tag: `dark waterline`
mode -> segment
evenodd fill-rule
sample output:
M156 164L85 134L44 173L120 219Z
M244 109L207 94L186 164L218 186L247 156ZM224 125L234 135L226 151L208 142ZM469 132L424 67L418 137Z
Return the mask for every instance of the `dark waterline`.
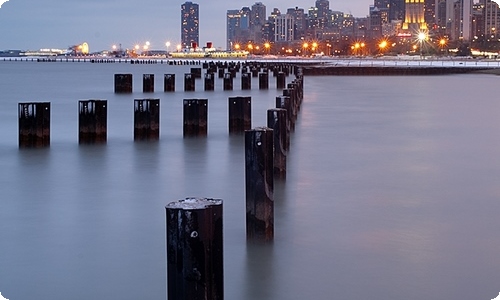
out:
M216 79L216 92L203 92L202 81L197 81L197 92L184 93L181 77L190 66L1 62L0 67L0 161L0 292L9 299L165 299L166 282L164 205L190 195L224 199L225 299L493 299L500 290L499 229L500 195L500 101L497 90L499 77L488 75L467 75L412 77L306 77L304 102L291 143L286 182L275 182L275 241L269 245L247 245L245 237L243 138L227 135L227 97L252 95L253 126L266 125L266 109L274 107L274 99L279 93L271 76L269 91L257 91L258 81L252 82L252 91L241 91L239 77L234 80L234 92L222 92L222 80ZM39 150L19 150L17 144L17 102L52 101L51 148ZM77 135L77 101L84 99L105 99L109 101L108 144L99 146L79 146ZM161 102L160 141L156 143L133 143L133 100L137 98L159 98ZM183 139L182 134L182 102L183 98L209 98L209 132L207 139ZM113 94L113 73L134 73L134 93L130 96ZM179 73L175 93L162 93L163 73ZM155 73L157 93L142 94L142 74Z

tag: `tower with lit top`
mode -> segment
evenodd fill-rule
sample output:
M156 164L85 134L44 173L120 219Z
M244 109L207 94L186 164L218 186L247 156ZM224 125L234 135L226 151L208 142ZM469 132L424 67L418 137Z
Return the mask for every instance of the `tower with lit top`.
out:
M427 25L425 21L425 0L405 0L405 21L402 27L403 30L409 30L407 29L418 31L423 30L427 30Z

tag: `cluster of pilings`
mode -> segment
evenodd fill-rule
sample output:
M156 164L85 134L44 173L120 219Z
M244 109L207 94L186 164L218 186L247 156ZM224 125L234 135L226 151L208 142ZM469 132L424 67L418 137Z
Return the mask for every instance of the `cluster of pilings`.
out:
M294 65L286 64L266 64L247 62L249 63L229 63L203 63L203 67L192 67L189 73L184 73L184 91L195 91L196 87L196 80L203 78L205 92L215 90L215 80L216 76L223 81L223 91L229 91L233 90L236 73L241 72L241 90L252 90L252 77L258 77L258 89L269 89L269 75L271 72L276 79L276 89L286 89L286 79L292 72L296 74L296 69ZM114 89L115 93L133 93L133 78L132 74L114 74ZM155 92L155 87L154 83L155 79L155 74L143 74L142 82L143 88L143 92ZM163 92L175 92L175 74L163 74ZM202 68L207 70L203 75Z
M302 71L298 70L295 80L289 84L280 99L285 99L286 107L282 107L281 101L276 101L277 107L267 111L267 127L256 127L251 130L251 97L232 97L228 98L229 110L229 132L235 134L244 133L245 153L246 235L250 242L268 242L274 239L274 177L283 178L286 172L286 154L289 148L289 138L292 128L290 124L295 122L303 96L303 78ZM198 198L187 198L170 203L166 207L166 225L168 299L223 299L223 203L221 199ZM196 105L192 112L201 111L198 116L207 114L204 107L206 99L198 99L197 102L185 99L185 105ZM289 119L289 111L293 111Z

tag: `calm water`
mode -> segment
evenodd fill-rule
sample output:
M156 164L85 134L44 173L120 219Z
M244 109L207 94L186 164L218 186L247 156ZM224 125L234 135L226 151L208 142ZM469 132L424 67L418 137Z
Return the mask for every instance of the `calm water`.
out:
M243 138L227 135L227 97L252 95L253 127L266 125L266 110L274 107L275 96L279 95L272 77L268 91L258 91L258 81L254 78L252 91L241 91L239 76L232 92L222 92L222 80L216 79L216 92L203 92L202 80L197 82L197 92L183 93L182 76L191 66L64 63L0 62L0 293L11 300L54 299L166 299L165 222L164 207L167 203L190 196L223 198L224 202L225 299L493 299L500 291L500 77L489 75L464 75L417 77L306 77L304 102L291 143L286 181L275 184L275 240L270 246L247 245L245 235ZM51 148L42 150L19 150L17 136L17 102L48 101L52 103ZM108 99L108 144L100 146L78 146L77 102L85 99ZM161 98L161 137L158 143L133 143L133 98ZM183 98L209 98L209 136L205 139L182 139L182 102ZM113 91L113 73L134 73L134 94L116 96ZM145 72L155 74L157 93L142 94L142 76ZM162 80L165 73L177 73L177 93L163 93Z

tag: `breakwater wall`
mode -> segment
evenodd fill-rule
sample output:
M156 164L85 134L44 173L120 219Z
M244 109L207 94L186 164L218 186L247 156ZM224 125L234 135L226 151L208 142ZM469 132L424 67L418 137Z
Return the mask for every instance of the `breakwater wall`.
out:
M305 76L324 76L328 75L341 76L374 76L379 75L383 76L394 75L436 75L453 74L476 73L480 72L483 73L490 73L495 74L500 73L500 68L484 67L477 67L477 68L454 66L455 67L441 66L393 66L395 67L387 66L304 66L303 71Z

